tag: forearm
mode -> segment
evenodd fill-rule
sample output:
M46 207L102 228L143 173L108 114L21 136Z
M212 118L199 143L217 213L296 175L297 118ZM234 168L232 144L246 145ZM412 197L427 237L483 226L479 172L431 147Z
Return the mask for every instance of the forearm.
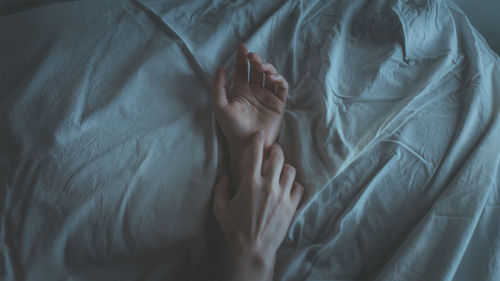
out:
M225 251L219 265L219 269L215 280L220 281L272 281L275 261L275 253L268 254L264 254L253 251L237 251L239 252L231 251Z

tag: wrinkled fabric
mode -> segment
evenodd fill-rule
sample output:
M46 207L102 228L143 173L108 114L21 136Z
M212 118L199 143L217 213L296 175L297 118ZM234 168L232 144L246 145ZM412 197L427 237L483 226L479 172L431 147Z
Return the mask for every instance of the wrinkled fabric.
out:
M291 86L278 142L283 146L287 161L297 168L297 178L307 189L277 256L274 280L451 280L500 280L500 60L455 4L444 0L229 1L182 1L166 0L110 1L83 1L7 2L0 8L0 210L0 280L200 280L214 268L222 237L211 211L213 184L225 166L226 146L212 114L210 86L218 64L231 71L239 42L275 65Z

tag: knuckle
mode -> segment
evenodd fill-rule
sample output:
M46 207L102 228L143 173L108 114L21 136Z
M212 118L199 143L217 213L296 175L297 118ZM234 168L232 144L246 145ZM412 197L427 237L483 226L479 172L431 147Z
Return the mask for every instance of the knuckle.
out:
M276 203L281 206L284 206L288 205L285 197L281 195L280 194L276 200Z
M275 144L273 144L273 148L271 152L274 158L279 160L283 158L283 151L279 145Z
M288 202L289 200L289 195L288 197L285 191L286 190L282 188L280 189L281 191L279 195L279 198L280 202Z
M268 181L266 185L267 185L265 189L264 187L264 193L268 199L273 198L278 198L280 194L279 193L279 186L278 188L270 181Z
M262 186L263 183L262 182L260 178L258 177L254 177L253 179L252 177L251 184L254 188L251 189L254 190L261 186Z

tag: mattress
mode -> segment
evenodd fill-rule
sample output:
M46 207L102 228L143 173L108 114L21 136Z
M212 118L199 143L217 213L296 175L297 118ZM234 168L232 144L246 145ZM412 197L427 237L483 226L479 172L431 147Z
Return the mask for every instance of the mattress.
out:
M284 149L286 160L297 168L297 178L307 189L277 255L274 280L385 280L500 280L500 60L455 4L447 0L219 1L142 0L118 1L6 1L0 4L0 280L203 280L213 268L223 238L211 209L214 182L225 166L226 145L213 116L210 85L219 64L232 72L236 48L240 42L276 66L291 86L278 141Z

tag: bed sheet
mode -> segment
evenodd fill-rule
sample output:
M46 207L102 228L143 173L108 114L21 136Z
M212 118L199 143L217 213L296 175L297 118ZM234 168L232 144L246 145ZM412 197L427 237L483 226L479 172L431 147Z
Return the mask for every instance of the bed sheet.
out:
M0 280L201 280L212 270L222 238L210 209L213 183L224 166L225 145L211 112L210 84L218 64L232 70L237 44L243 43L276 66L291 84L287 108L278 141L285 148L286 160L297 168L297 177L307 189L276 259L275 280L454 280L500 280L500 120L500 60L455 4L442 0L389 1L347 0L325 1L182 1L178 0L90 1L38 1L35 6L11 1L0 4L0 238Z

